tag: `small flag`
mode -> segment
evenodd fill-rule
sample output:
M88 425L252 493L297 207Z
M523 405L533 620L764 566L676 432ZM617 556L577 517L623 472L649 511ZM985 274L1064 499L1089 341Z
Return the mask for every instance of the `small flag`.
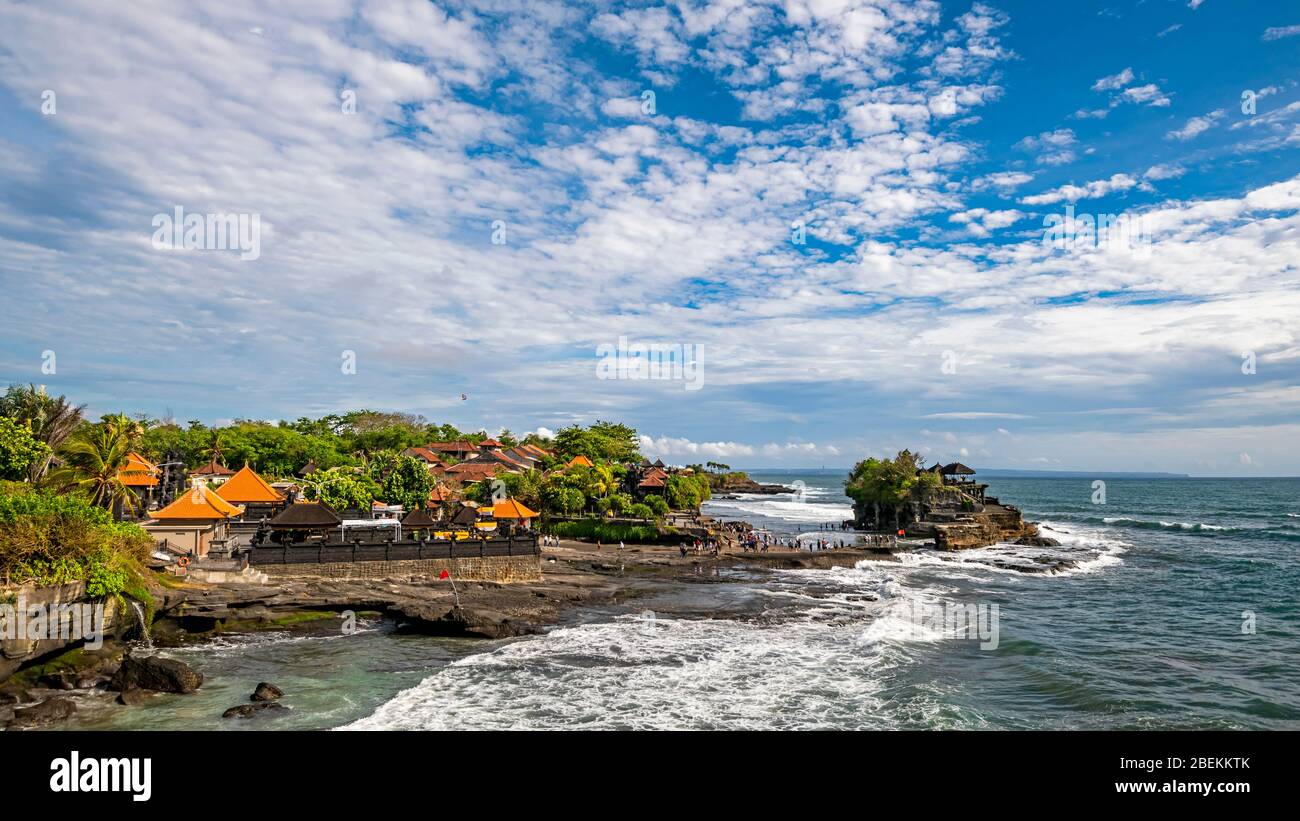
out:
M445 580L450 578L450 574L448 570L445 569L441 571L439 578L441 580Z

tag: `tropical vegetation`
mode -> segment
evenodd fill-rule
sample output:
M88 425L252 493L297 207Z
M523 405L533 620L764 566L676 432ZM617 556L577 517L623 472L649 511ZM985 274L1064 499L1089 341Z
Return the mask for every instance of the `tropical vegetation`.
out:
M942 486L939 474L924 470L924 463L919 453L903 449L892 459L869 458L856 464L845 483L845 493L854 500L855 518L859 525L879 530L889 523L895 529L901 526L914 508L924 503L928 494Z

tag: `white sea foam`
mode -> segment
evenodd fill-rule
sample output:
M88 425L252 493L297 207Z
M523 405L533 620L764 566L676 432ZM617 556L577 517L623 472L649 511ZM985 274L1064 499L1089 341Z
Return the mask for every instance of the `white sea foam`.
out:
M1129 517L1104 517L1102 521L1107 524L1127 524L1145 527L1171 529L1191 531L1222 531L1232 529L1227 527L1203 523L1194 523L1158 520L1154 521L1138 519Z
M566 628L456 661L344 729L428 729L461 728L528 729L567 728L598 729L829 728L883 726L878 671L891 660L879 653L862 651L851 627L809 619L771 625L734 621L624 618L608 623Z
M793 523L808 523L839 522L853 517L852 506L847 504L819 503L800 501L784 496L743 495L739 498L712 500L706 504L706 512L712 515L726 517L760 516L784 520Z

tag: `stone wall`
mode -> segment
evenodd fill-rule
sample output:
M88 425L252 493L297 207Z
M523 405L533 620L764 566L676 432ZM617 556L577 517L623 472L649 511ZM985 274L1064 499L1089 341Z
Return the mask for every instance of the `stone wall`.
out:
M456 581L484 581L507 583L541 580L541 556L537 554L520 556L500 556L409 560L287 564L283 565L258 565L257 569L265 574L272 580L290 578L370 579L418 576L438 576L446 569Z

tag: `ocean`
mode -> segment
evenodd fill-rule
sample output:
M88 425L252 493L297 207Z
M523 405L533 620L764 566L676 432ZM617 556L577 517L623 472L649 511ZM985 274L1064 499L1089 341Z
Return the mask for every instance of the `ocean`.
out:
M141 708L90 708L70 726L110 728L158 727L408 729L480 728L735 729L1300 729L1300 610L1296 592L1300 585L1300 479L1107 479L1105 504L1095 504L1088 479L995 478L989 492L1020 508L1062 545L1049 548L1002 546L950 554L914 549L895 562L868 562L837 570L723 571L722 583L683 584L629 607L589 611L544 635L491 643L394 634L380 621L356 637L255 634L171 653L202 670L210 682L194 696L157 698ZM705 512L788 535L815 534L819 523L850 518L841 472L753 473L759 482L803 483L801 497L747 496L710 502ZM221 722L218 709L240 703L261 679L283 686L293 712L269 721ZM960 606L996 625L996 646L956 624L921 617Z

